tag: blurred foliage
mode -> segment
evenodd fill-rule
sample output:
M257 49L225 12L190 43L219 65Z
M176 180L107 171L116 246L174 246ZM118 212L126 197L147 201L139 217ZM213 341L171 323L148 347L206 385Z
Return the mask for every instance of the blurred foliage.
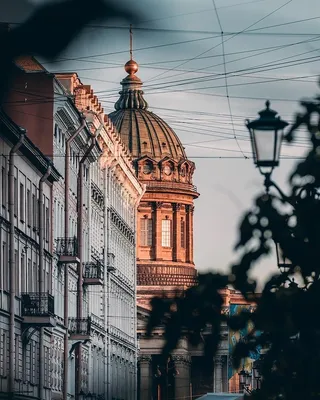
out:
M53 1L38 7L35 11L26 21L14 28L8 29L2 23L0 34L0 39L2 47L2 57L0 65L0 101L2 101L9 85L10 72L12 65L12 61L18 56L24 55L41 56L51 60L55 59L77 36L86 25L95 20L111 20L121 18L136 24L142 16L141 10L139 10L133 4L127 3L127 5L120 1L114 0L92 0L89 2L85 0L62 0L60 1Z
M244 216L240 226L238 242L236 248L241 255L239 262L232 265L228 275L212 274L200 274L198 285L187 290L184 294L170 299L155 298L152 302L152 311L147 328L149 336L156 326L164 326L166 342L163 352L167 354L173 350L182 336L188 337L191 343L198 344L205 340L204 354L210 362L214 356L220 339L220 326L223 321L233 330L244 329L249 321L256 327L235 348L232 358L235 367L241 366L241 360L249 355L250 351L262 347L265 353L261 361L262 382L261 389L253 392L250 397L263 400L320 399L320 259L320 203L319 199L320 179L320 97L301 103L304 111L297 116L285 139L294 144L297 129L306 129L310 140L311 150L303 161L297 164L289 179L291 193L286 197L271 180L270 192L261 194L255 199L253 207ZM257 293L256 282L249 278L250 269L261 257L269 254L274 246L274 241L280 244L285 256L293 263L287 272L276 274L266 283L261 293ZM257 305L253 313L244 312L236 317L221 314L223 301L219 291L229 285L239 291L248 302L253 302ZM300 283L299 287L292 279L293 274Z

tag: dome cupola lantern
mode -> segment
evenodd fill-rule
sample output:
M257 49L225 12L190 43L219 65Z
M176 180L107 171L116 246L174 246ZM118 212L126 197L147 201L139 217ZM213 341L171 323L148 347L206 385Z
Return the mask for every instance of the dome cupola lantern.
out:
M115 104L115 111L108 115L129 151L130 151L138 180L146 185L146 191L142 198L138 208L137 227L137 268L138 302L139 304L139 292L146 299L149 295L153 297L155 287L186 287L194 285L196 280L196 272L193 259L193 202L199 195L192 181L195 167L194 163L188 159L181 141L171 127L157 115L149 110L142 89L143 83L137 75L139 66L132 56L132 32L130 28L130 59L124 66L127 76L121 81L122 89L118 100Z

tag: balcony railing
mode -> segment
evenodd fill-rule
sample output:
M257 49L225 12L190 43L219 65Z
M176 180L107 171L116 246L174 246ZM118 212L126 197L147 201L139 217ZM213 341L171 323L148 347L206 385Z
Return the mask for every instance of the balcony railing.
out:
M55 326L54 313L54 297L48 293L23 293L21 296L21 314L24 318L24 323L31 325Z
M74 257L78 255L78 244L77 239L76 237L66 238L62 237L64 238L57 238L56 241L56 254L60 256L69 256Z
M62 263L78 263L80 262L78 254L78 241L76 237L70 237L66 238L62 237L64 238L57 238L56 241L55 253L59 256L59 262Z
M91 318L89 317L87 318L69 318L69 324L68 328L71 339L80 339L90 338L91 330Z
M83 264L83 272L84 284L92 285L96 285L103 284L104 273L104 269L102 264L97 260L98 261L88 262Z

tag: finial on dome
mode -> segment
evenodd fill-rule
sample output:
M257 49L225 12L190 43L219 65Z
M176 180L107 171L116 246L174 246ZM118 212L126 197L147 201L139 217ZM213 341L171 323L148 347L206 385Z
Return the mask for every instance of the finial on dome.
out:
M133 39L132 24L130 24L129 32L130 34L130 60L126 63L124 68L126 72L130 75L134 75L138 70L138 65L133 59Z
M138 70L138 64L132 59L131 59L125 64L124 68L126 72L130 75L134 75Z

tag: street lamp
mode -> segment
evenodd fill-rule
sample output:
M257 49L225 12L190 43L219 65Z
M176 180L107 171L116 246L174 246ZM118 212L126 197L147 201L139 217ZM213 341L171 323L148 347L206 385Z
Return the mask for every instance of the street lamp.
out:
M241 387L244 387L246 384L246 380L247 372L243 369L238 373L239 377L239 382Z
M260 389L262 375L261 374L261 363L258 359L256 362L254 362L252 370L253 378L256 383L256 389Z
M283 136L283 130L288 124L286 121L282 120L276 111L270 109L270 101L266 101L266 108L259 112L260 117L258 119L251 121L247 120L246 125L250 133L254 162L264 176L269 177L275 167L279 165L280 152Z
M275 241L276 251L277 259L277 263L278 267L282 273L286 273L291 269L292 265L292 263L290 259L286 257L280 245L280 243Z

